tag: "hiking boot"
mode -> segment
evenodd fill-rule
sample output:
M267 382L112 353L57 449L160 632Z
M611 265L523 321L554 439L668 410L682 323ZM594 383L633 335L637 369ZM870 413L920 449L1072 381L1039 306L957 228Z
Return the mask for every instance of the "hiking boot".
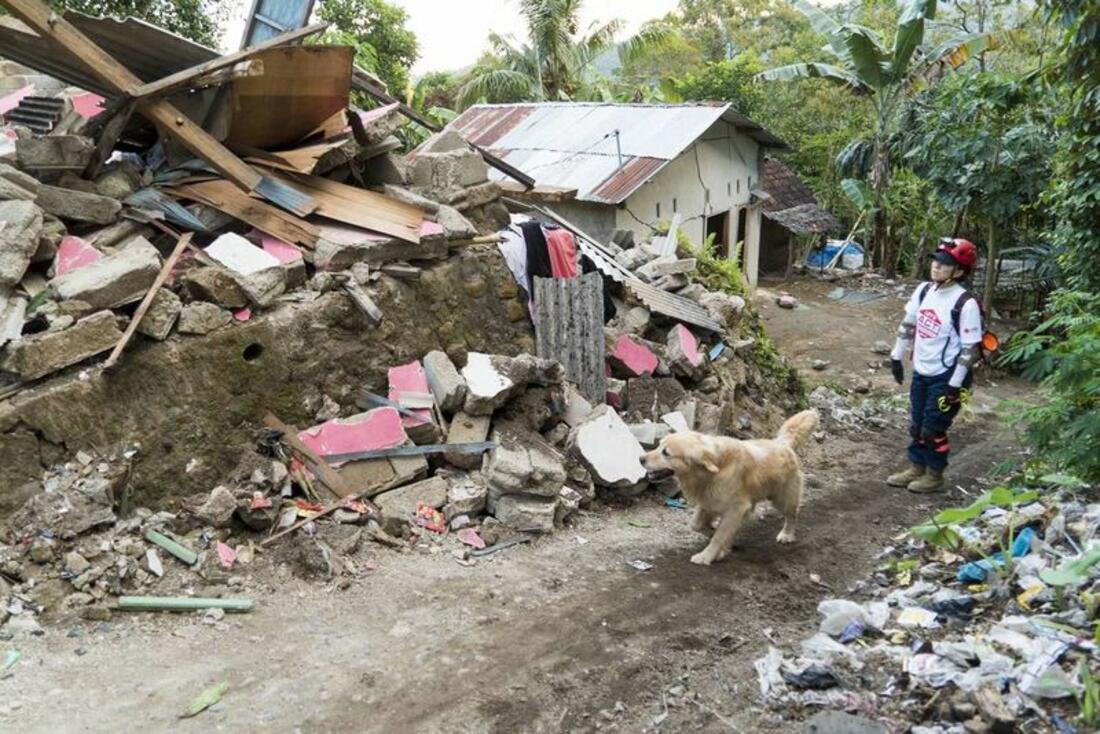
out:
M908 487L910 483L924 476L927 467L923 465L913 463L909 468L891 475L887 478L886 482L889 486L898 487Z
M942 489L944 484L943 470L938 470L928 469L924 475L909 484L907 488L910 492L919 493L929 493L938 491Z

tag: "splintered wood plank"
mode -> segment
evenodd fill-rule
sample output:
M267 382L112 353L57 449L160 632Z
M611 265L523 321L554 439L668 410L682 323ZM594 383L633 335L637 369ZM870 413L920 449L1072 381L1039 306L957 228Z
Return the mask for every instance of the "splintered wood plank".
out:
M172 191L177 195L212 207L249 224L262 231L287 242L292 242L310 248L314 248L320 235L319 229L311 223L288 214L277 208L242 192L231 183L224 180L212 180L174 187Z
M604 404L606 395L605 354L605 340L603 324L603 283L600 273L591 273L573 278L535 278L536 330L537 353L539 357L558 361L563 365L566 379L576 384L580 393L595 405Z
M407 242L419 243L424 211L419 208L384 195L320 177L277 172L273 172L272 176L309 194L318 203L317 214L353 226L385 234Z

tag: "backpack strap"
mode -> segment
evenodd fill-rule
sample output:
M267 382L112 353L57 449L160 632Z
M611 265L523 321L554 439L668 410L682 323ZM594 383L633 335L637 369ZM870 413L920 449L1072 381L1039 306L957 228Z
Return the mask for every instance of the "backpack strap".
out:
M918 301L918 307L922 304L927 295L931 288L932 284L931 282L925 283L920 291Z
M957 336L961 337L960 323L961 321L961 311L970 300L974 300L978 302L979 310L982 311L981 303L971 291L965 290L958 298L952 309L951 314L952 322ZM984 326L984 313L982 313L983 321Z

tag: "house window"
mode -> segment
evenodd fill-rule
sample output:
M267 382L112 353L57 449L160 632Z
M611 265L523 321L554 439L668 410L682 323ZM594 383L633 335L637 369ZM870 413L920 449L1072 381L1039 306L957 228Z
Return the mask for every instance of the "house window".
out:
M672 209L673 213L677 213L677 199L674 197L672 201Z
M660 204L658 201L656 204L656 216L659 220L661 216Z
M736 186L737 194L741 194L741 189L740 180L739 177L736 181Z
M730 196L732 193L732 184L728 180L727 185L727 196Z

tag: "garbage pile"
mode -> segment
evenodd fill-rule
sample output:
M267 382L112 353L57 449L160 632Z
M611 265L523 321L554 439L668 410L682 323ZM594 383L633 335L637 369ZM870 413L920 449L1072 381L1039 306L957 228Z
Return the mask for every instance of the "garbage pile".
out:
M385 317L371 299L370 287L384 272L394 278L417 278L418 264L447 258L451 248L478 242L507 220L498 184L490 183L485 159L459 138L438 136L410 173L396 149L401 145L394 133L405 121L406 109L395 102L364 111L351 106L350 90L359 86L350 48L341 46L292 46L284 44L325 27L321 24L179 72L166 79L105 96L70 89L62 121L46 135L11 120L0 154L0 385L9 391L112 350L107 366L115 363L130 340L164 340L175 334L197 336L228 327L287 301L303 301L331 289L345 289L370 323ZM95 45L74 28L78 46ZM271 91L274 78L283 86L277 96Z
M830 599L820 603L821 627L790 655L773 646L755 665L764 702L788 716L800 718L819 708L847 711L860 716L860 731L909 731L918 734L1031 731L1086 732L1100 727L1098 625L1100 507L1094 491L1067 476L1043 477L1048 489L1042 493L996 486L966 507L946 509L902 537L906 544L882 551L883 567L855 590L864 600Z

